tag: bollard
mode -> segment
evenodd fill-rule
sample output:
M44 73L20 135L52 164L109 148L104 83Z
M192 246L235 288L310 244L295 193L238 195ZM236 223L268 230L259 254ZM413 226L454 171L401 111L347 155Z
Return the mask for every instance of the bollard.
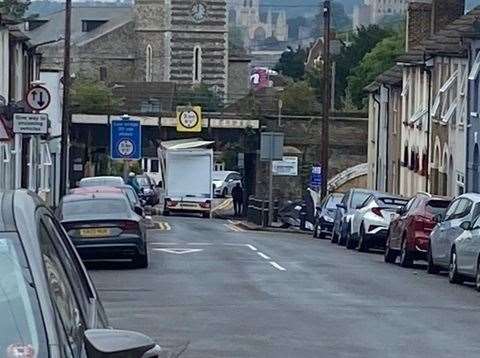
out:
M306 205L304 204L302 204L302 208L299 214L300 222L300 229L304 231L306 230L306 218L307 214Z

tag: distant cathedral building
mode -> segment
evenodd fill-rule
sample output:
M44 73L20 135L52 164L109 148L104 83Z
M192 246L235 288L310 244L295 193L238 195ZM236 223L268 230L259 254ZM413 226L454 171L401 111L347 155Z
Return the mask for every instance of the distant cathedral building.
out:
M273 10L269 8L267 12L261 13L260 10L260 0L230 0L229 7L229 18L230 24L242 27L245 29L250 43L259 42L269 39L274 39L280 42L288 41L288 27L286 13L284 10Z
M402 15L406 12L408 5L408 0L363 0L363 4L358 5L354 8L353 21L353 25L354 29L363 25L367 26L373 24L378 24L385 16L398 15Z

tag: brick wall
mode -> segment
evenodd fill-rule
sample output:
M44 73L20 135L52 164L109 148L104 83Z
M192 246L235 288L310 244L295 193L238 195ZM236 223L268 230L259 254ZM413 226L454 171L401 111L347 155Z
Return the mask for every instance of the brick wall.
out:
M407 51L411 50L416 47L420 45L431 33L431 24L432 8L432 4L428 3L416 2L411 2L408 7L407 30ZM443 1L447 0L440 0Z

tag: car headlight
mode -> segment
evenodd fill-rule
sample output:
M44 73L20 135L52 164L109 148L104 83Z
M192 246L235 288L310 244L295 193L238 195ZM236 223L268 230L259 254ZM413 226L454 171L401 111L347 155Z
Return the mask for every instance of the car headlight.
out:
M324 221L329 223L333 223L334 221L335 220L331 217L327 216L323 216Z

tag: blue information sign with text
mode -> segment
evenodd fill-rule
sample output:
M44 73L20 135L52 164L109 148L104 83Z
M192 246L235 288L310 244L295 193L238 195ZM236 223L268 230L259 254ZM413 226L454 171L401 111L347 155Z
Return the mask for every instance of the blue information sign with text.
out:
M110 141L111 155L112 159L117 160L137 160L141 159L141 145L142 141L141 124L139 120L125 119L121 119L117 120L112 120L110 125L111 129L111 143Z

